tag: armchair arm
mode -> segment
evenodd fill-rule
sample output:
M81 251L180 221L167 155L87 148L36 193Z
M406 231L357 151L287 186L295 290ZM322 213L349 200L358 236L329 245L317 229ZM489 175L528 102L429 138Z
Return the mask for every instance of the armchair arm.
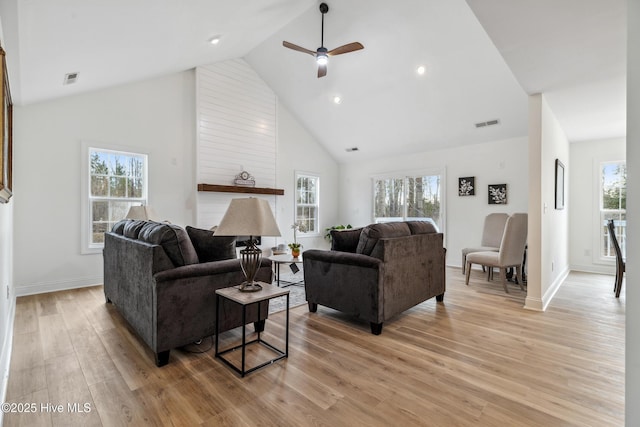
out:
M197 264L187 265L159 272L154 275L156 283L157 283L185 278L218 275L221 274L238 273L238 283L242 282L242 272L239 259L228 259L230 260L215 261ZM271 283L271 260L263 258L255 280Z
M384 273L384 265L382 260L365 255L335 251L310 250L303 252L303 258L306 298L311 309L318 304L360 317L365 320L378 324L382 322L384 314L382 308L383 289L381 279Z

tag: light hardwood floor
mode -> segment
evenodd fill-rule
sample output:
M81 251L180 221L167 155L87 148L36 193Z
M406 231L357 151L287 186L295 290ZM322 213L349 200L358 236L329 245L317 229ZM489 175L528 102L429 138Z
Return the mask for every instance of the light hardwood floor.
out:
M545 313L523 310L524 294L516 285L510 285L511 294L505 295L498 279L489 285L476 270L467 288L458 269L448 269L444 304L429 300L386 323L381 336L370 335L369 325L320 306L317 313L309 313L305 304L291 310L290 357L241 378L213 356L213 350L198 354L173 349L169 365L156 369L152 356L111 305L105 304L101 286L19 298L17 302L13 348L7 402L37 404L36 413L5 414L5 425L79 425L254 426L389 426L393 425L460 426L620 426L624 424L624 336L625 294L614 299L612 276L571 273ZM277 335L283 332L283 313L277 313L266 322L273 341L281 345ZM42 411L45 404L63 405L62 413ZM89 412L69 412L68 404L75 404ZM210 340L198 346L207 349Z

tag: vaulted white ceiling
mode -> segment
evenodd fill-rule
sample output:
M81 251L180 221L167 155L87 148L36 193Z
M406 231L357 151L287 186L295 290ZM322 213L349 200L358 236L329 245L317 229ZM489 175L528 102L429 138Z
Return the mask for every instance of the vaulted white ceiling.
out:
M244 57L272 88L284 104L339 162L523 136L527 134L527 94L544 92L570 141L625 135L626 2L622 0L523 0L405 0L398 2L375 0L328 1L330 10L325 18L325 45L328 49L359 40L366 49L330 58L327 77L317 79L313 57L281 47L283 39L314 51L320 44L320 2L309 0L91 0L0 0L0 8L14 103L28 104L158 76L232 58ZM62 85L65 73L80 72L77 84ZM498 119L498 126L477 129L474 123ZM215 35L222 36L216 47L207 42ZM427 72L420 77L414 70L422 64ZM356 146L360 151L348 154L344 149ZM337 94L343 99L339 106L332 101Z

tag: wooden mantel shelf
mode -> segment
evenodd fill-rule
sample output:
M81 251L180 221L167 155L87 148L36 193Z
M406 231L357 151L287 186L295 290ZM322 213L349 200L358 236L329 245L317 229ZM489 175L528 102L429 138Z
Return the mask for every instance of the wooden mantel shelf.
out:
M284 189L266 188L255 187L237 186L225 185L203 184L198 184L197 188L198 191L217 192L240 193L262 194L277 195L284 195Z

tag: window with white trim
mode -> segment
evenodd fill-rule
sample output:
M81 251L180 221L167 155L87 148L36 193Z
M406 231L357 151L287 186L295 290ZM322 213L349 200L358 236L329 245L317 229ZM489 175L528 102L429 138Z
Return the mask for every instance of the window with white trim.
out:
M600 255L602 259L607 260L614 259L615 255L613 244L609 235L607 226L608 220L613 219L615 226L616 236L622 251L623 255L626 254L626 162L622 161L616 162L608 162L600 164L600 223L598 232L601 237L600 242Z
M89 173L88 180L88 244L88 248L101 248L104 243L104 233L112 228L114 224L124 218L132 205L147 205L147 155L89 147L88 152Z
M376 177L373 181L373 222L384 222L408 220L424 220L431 221L436 224L438 228L442 230L444 217L443 213L442 192L442 174L422 174L398 177Z
M319 176L305 173L296 173L296 187L295 210L295 223L303 226L299 229L305 234L319 234L319 210L320 206L319 193Z

